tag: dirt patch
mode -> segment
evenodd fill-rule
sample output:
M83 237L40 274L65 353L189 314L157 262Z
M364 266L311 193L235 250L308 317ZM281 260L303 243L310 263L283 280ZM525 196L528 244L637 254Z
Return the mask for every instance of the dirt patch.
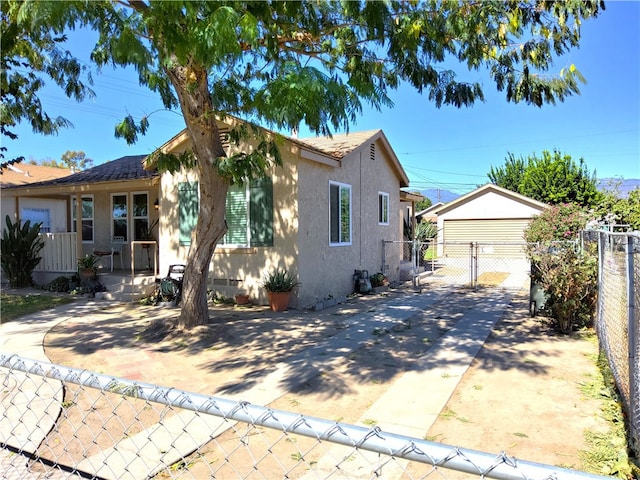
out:
M580 386L599 373L595 365L597 353L597 339L591 330L569 336L556 334L543 319L531 319L528 315L528 297L521 295L512 302L510 311L493 330L489 338L458 386L439 418L426 435L428 439L453 445L463 445L467 448L492 452L506 451L512 457L581 470L579 451L585 448L583 432L587 429L599 429L604 423L599 416L600 402L582 395ZM446 478L459 478L452 475Z
M261 307L215 307L210 314L215 321L185 333L175 327L176 310L149 307L123 308L114 312L96 312L92 318L61 323L45 337L45 352L52 362L204 394L221 396L238 394L256 384L278 362L282 362L344 330L351 315L376 312L382 302L402 293L393 291L387 296L360 297L322 312L287 312L278 315ZM556 336L547 326L528 317L528 295L517 296L504 318L500 321L433 426L424 426L425 438L457 446L498 453L502 451L522 459L577 468L581 466L576 452L584 448L583 429L597 426L597 402L583 398L578 385L597 372L593 362L597 347L590 335ZM331 359L313 378L301 380L294 371L286 381L287 393L270 403L270 408L370 427L371 420L362 417L365 411L440 338L447 333L467 310L474 308L482 291L459 290L390 329L371 330L369 340L348 354ZM219 479L250 473L258 459L260 474L266 478L298 478L323 457L331 445L266 429L237 425L207 444L175 468L187 470L195 478L206 478L214 471ZM46 457L77 459L85 442L94 442L94 449L106 448L108 438L123 438L170 414L162 408L139 400L122 403L122 397L111 393L99 401L68 388L65 399L66 409L46 448ZM428 387L415 393L428 396ZM159 476L175 478L174 471ZM455 478L455 473L446 471L446 478ZM115 411L118 421L108 420ZM64 440L72 437L77 445Z
M486 286L497 286L501 284L505 280L509 277L510 274L506 272L484 272L479 276L477 281L479 285Z

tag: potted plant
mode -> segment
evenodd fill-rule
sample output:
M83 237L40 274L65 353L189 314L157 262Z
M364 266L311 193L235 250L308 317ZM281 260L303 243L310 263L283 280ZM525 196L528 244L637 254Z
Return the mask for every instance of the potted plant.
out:
M250 297L248 294L244 293L239 293L234 296L235 302L238 305L248 305L250 302Z
M285 269L277 268L267 273L263 279L262 286L267 292L269 299L270 306L272 311L283 311L287 309L291 292L295 287L299 285L294 276Z
M91 282L95 281L97 277L97 266L99 261L99 257L93 254L88 254L78 259L78 273L80 281L83 286L87 286L91 284Z

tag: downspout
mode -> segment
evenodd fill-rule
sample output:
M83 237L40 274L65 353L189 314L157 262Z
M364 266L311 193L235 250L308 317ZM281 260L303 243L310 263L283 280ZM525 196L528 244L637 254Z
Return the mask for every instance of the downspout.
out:
M360 244L359 253L359 265L361 269L363 261L362 252L363 233L362 228L362 205L363 201L362 170L362 148L359 154L359 159L360 163L359 168L359 212L360 212L358 221L359 225L358 232L359 230L359 246Z

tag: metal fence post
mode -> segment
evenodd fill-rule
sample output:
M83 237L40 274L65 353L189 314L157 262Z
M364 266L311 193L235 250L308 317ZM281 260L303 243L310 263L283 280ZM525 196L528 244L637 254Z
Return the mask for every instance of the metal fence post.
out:
M412 284L415 289L417 286L417 264L418 260L417 249L417 245L418 245L415 238L413 238L412 241Z
M472 288L477 288L477 242L470 242L469 259L469 264L470 286Z
M638 379L640 372L637 353L640 348L638 344L638 333L637 324L635 316L635 302L634 249L634 239L630 234L626 239L626 261L627 267L626 271L627 281L628 338L629 370L630 393L629 406L631 411L629 416L631 417L630 425L632 446L636 451L640 451L640 435L638 423L640 419L640 385Z

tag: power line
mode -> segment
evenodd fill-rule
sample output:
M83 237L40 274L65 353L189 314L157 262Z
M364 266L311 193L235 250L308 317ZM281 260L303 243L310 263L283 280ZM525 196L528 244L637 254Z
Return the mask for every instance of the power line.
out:
M531 139L526 141L514 142L513 141L495 144L475 145L471 145L463 147L444 148L444 149L422 151L408 152L402 152L397 155L426 155L436 153L470 150L474 150L499 147L507 147L513 145L521 145L542 142L550 142L557 141L560 137L551 137L545 138ZM596 136L618 135L628 133L637 133L639 129L635 128L635 129L622 130L611 132L604 132L576 135L563 135L560 139L590 138Z
M439 173L444 174L461 176L476 177L484 178L487 175L469 174L462 173L443 171L435 170L412 166L408 167L405 166L405 169L409 170L409 169L426 171L429 172Z

